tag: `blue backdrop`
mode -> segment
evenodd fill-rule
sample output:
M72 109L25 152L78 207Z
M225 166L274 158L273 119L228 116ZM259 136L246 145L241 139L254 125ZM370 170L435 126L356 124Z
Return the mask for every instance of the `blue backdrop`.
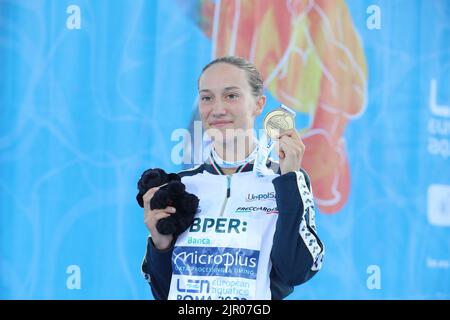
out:
M0 201L0 299L151 299L150 288L140 273L148 232L143 222L142 210L135 201L136 183L143 169L158 166L172 172L181 168L170 156L176 141L171 141L171 133L178 128L189 128L196 111L196 81L201 68L212 58L217 44L203 28L195 11L204 1L112 1L100 0L18 1L0 0ZM413 0L345 1L367 65L367 78L364 110L343 132L351 180L348 197L343 205L332 213L319 213L317 219L318 231L327 247L323 269L309 282L297 288L289 299L450 299L450 0ZM275 106L277 96L268 91L270 105ZM211 2L213 6L227 6L226 0Z

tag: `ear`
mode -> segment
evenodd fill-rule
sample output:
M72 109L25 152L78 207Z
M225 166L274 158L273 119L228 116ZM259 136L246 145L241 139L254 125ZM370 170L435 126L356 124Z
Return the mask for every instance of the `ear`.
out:
M266 103L266 96L264 95L260 96L262 97L257 98L258 100L256 102L256 108L254 112L254 115L257 116L261 114Z

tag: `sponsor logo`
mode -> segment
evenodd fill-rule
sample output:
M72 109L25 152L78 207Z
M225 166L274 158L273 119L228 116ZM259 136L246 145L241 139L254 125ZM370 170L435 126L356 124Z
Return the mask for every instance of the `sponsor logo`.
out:
M212 280L201 279L203 280L195 279L187 279L183 280L178 277L177 282L177 292L187 294L209 294L218 295L219 297L226 296L248 296L250 293L250 285L248 280L241 281L243 280L220 278ZM184 297L179 295L180 299Z
M199 296L195 295L177 295L177 296L176 300L212 300L212 296L207 296L203 295Z
M175 247L172 255L173 273L177 275L206 276L234 277L250 279L256 279L257 270L259 258L259 251L239 248L215 247Z
M225 218L208 218L198 217L193 219L194 220L189 230L191 232L202 232L204 233L211 230L216 233L235 233L239 234L247 231L247 222L239 219Z
M263 207L252 206L250 207L238 207L235 211L235 213L248 213L261 212L261 211L267 214L278 214L278 211L276 207L275 208Z
M178 292L193 293L204 293L202 292L209 293L210 291L210 282L207 280L198 280L188 279L185 281L180 281L180 279L177 279L177 290Z
M211 239L207 238L202 238L188 237L187 242L188 244L199 245L211 245Z
M271 192L260 194L255 194L251 193L247 194L245 201L248 202L258 201L263 200L275 200L275 192L273 191Z

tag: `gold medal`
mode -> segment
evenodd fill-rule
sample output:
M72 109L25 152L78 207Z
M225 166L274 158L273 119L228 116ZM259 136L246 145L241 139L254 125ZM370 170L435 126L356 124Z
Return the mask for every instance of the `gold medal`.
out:
M265 130L267 134L271 139L275 138L276 134L280 134L285 131L295 128L295 122L294 118L295 116L295 112L287 107L282 105L277 109L268 113L264 119L263 125Z

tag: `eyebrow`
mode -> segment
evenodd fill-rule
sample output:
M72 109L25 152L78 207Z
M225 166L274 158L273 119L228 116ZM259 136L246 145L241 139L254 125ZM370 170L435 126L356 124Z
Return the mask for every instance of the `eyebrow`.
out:
M232 87L227 87L223 90L225 91L229 91L237 89L240 90L240 88L236 86L230 86Z
M229 91L236 90L236 89L240 90L240 88L236 86L229 86L231 87L226 87L225 86L224 91ZM211 92L211 90L207 89L203 89L198 92L200 93L207 92Z

